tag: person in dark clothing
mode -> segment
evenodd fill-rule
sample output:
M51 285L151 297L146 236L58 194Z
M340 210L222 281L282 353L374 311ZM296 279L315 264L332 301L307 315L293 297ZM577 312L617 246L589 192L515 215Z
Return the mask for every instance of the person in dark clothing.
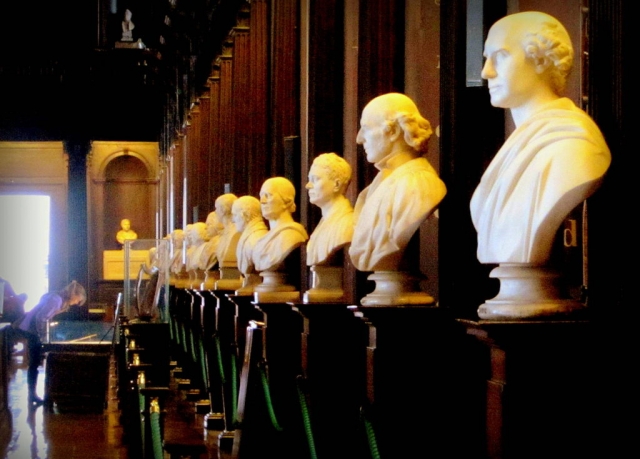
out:
M44 402L36 394L36 389L38 373L38 368L42 361L42 341L46 339L47 322L58 314L67 311L71 306L84 304L86 300L86 292L83 286L74 280L59 292L50 292L43 295L37 305L35 306L22 317L14 322L12 326L16 337L25 339L28 358L27 383L29 404L39 405Z

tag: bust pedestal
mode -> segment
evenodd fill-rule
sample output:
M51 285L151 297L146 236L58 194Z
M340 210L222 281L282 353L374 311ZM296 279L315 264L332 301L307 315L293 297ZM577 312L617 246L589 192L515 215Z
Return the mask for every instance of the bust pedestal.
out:
M196 289L200 288L205 279L205 271L201 269L195 269L189 271L189 288Z
M312 288L306 291L303 296L303 303L315 303L338 302L344 300L343 279L343 267L315 265L310 268L312 276Z
M259 274L264 281L254 287L254 300L259 303L275 303L300 302L300 292L292 285L287 284L287 275L285 272L271 271L264 271Z
M215 290L236 290L242 286L242 282L241 275L237 267L220 267L219 271L220 275L219 280L215 284Z
M481 319L490 320L506 320L535 319L564 316L585 310L586 306L565 294L561 274L549 268L524 264L504 263L491 270L490 277L500 279L500 289L498 295L492 299L488 300L478 308L478 315Z
M201 285L201 290L215 290L216 283L219 279L219 272L216 268L216 270L206 270L204 280Z
M361 299L362 306L389 306L412 305L430 305L434 303L434 298L430 295L420 290L419 283L421 278L407 272L395 271L376 271L367 278L374 281L376 285L374 291Z
M241 296L248 295L253 295L254 291L254 287L259 284L260 284L261 280L260 276L256 273L252 273L250 274L245 274L242 279L242 283L240 287L235 291L235 295Z

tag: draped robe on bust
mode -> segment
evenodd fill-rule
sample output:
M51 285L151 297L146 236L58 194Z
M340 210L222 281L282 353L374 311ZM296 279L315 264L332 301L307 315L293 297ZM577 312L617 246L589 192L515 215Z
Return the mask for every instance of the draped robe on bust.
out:
M353 209L348 200L342 200L334 204L329 211L326 216L323 216L312 233L307 244L307 265L310 266L323 263L332 254L339 249L350 243L352 238L354 229L353 224Z
M255 268L253 260L253 250L256 242L266 234L269 230L264 221L260 218L248 222L240 235L236 248L236 254L239 271L245 275L251 274L255 272Z
M308 240L308 235L304 227L300 223L294 222L280 224L276 229L270 229L262 238L257 241L253 251L253 259L256 271L258 272L277 269L290 253Z
M361 271L396 270L402 255L412 236L428 216L432 214L446 193L446 187L426 158L418 157L403 164L389 173L383 170L378 173L370 185L359 194L354 210L355 227L349 253L354 266Z
M470 204L472 220L478 234L477 258L482 263L513 263L542 264L547 260L555 234L563 219L598 187L610 162L610 152L598 127L588 115L567 98L560 98L546 105L514 130L489 165L473 195ZM553 149L558 141L585 142L596 147L597 151L586 153L580 148ZM549 177L554 171L557 176L552 184Z

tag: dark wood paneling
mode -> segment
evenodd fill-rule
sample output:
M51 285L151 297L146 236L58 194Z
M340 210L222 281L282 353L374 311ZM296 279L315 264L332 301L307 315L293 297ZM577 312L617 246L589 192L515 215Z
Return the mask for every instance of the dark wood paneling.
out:
M211 125L210 121L211 101L209 88L207 87L205 92L199 99L201 115L200 123L200 144L199 148L200 154L200 159L197 172L199 179L198 203L200 210L200 220L204 221L209 211L213 209L213 201L210 196L209 189L210 180L209 173L209 164L211 153Z
M253 196L257 196L262 184L268 177L268 173L271 169L271 157L268 153L270 142L268 121L269 117L268 109L269 105L269 70L268 66L269 48L268 2L265 0L251 1L250 24L250 49L251 63L250 74L251 114L249 126L251 139L250 144L250 149L247 153L248 160L247 175L247 188L246 193Z
M233 59L229 50L225 55L221 56L220 63L220 147L221 170L219 170L217 180L223 185L232 182L233 172L233 166L234 146L234 138L233 131L234 121L233 90Z
M284 150L284 138L299 135L299 35L298 31L299 9L298 0L282 0L271 4L272 12L271 41L272 45L271 52L271 106L269 111L271 115L271 149L270 154L272 158L270 176L280 176L284 174L285 163Z
M489 162L504 140L504 110L493 108L490 104L487 90L481 87L466 87L466 41L457 38L466 36L466 0L441 3L441 57L441 78L440 93L441 109L440 120L443 127L440 138L441 152L440 175L449 190L439 209L440 235L439 262L440 290L440 302L442 306L454 308L457 314L475 317L477 308L484 300L495 295L497 286L488 276L490 267L479 264L476 257L477 235L470 218L469 204L472 194ZM485 9L485 23L490 24L506 13L506 6L493 2L490 9Z
M220 94L221 87L220 78L220 68L216 62L210 81L210 89L209 93L211 98L210 123L211 136L210 153L210 157L208 165L208 176L209 198L211 203L214 203L216 198L223 193L223 189L220 178L221 171L223 167L221 153L221 135Z
M250 73L251 67L250 40L251 42L250 31L248 27L235 27L234 32L233 85L234 127L233 163L228 165L233 171L230 191L239 196L247 193L248 152L250 151L250 133L252 96L250 90Z

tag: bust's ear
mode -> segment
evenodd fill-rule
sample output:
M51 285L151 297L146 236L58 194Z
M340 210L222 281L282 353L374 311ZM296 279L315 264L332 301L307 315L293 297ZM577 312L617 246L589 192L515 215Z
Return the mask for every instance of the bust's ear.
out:
M550 60L547 57L543 56L538 56L540 57L536 57L532 58L534 66L536 73L541 74L545 72L552 64Z
M388 121L387 128L387 136L388 134L390 140L393 141L397 140L403 133L403 132L397 120L393 120L395 121Z
M335 179L334 182L334 190L335 192L339 192L341 188L342 185L340 180L339 179Z

